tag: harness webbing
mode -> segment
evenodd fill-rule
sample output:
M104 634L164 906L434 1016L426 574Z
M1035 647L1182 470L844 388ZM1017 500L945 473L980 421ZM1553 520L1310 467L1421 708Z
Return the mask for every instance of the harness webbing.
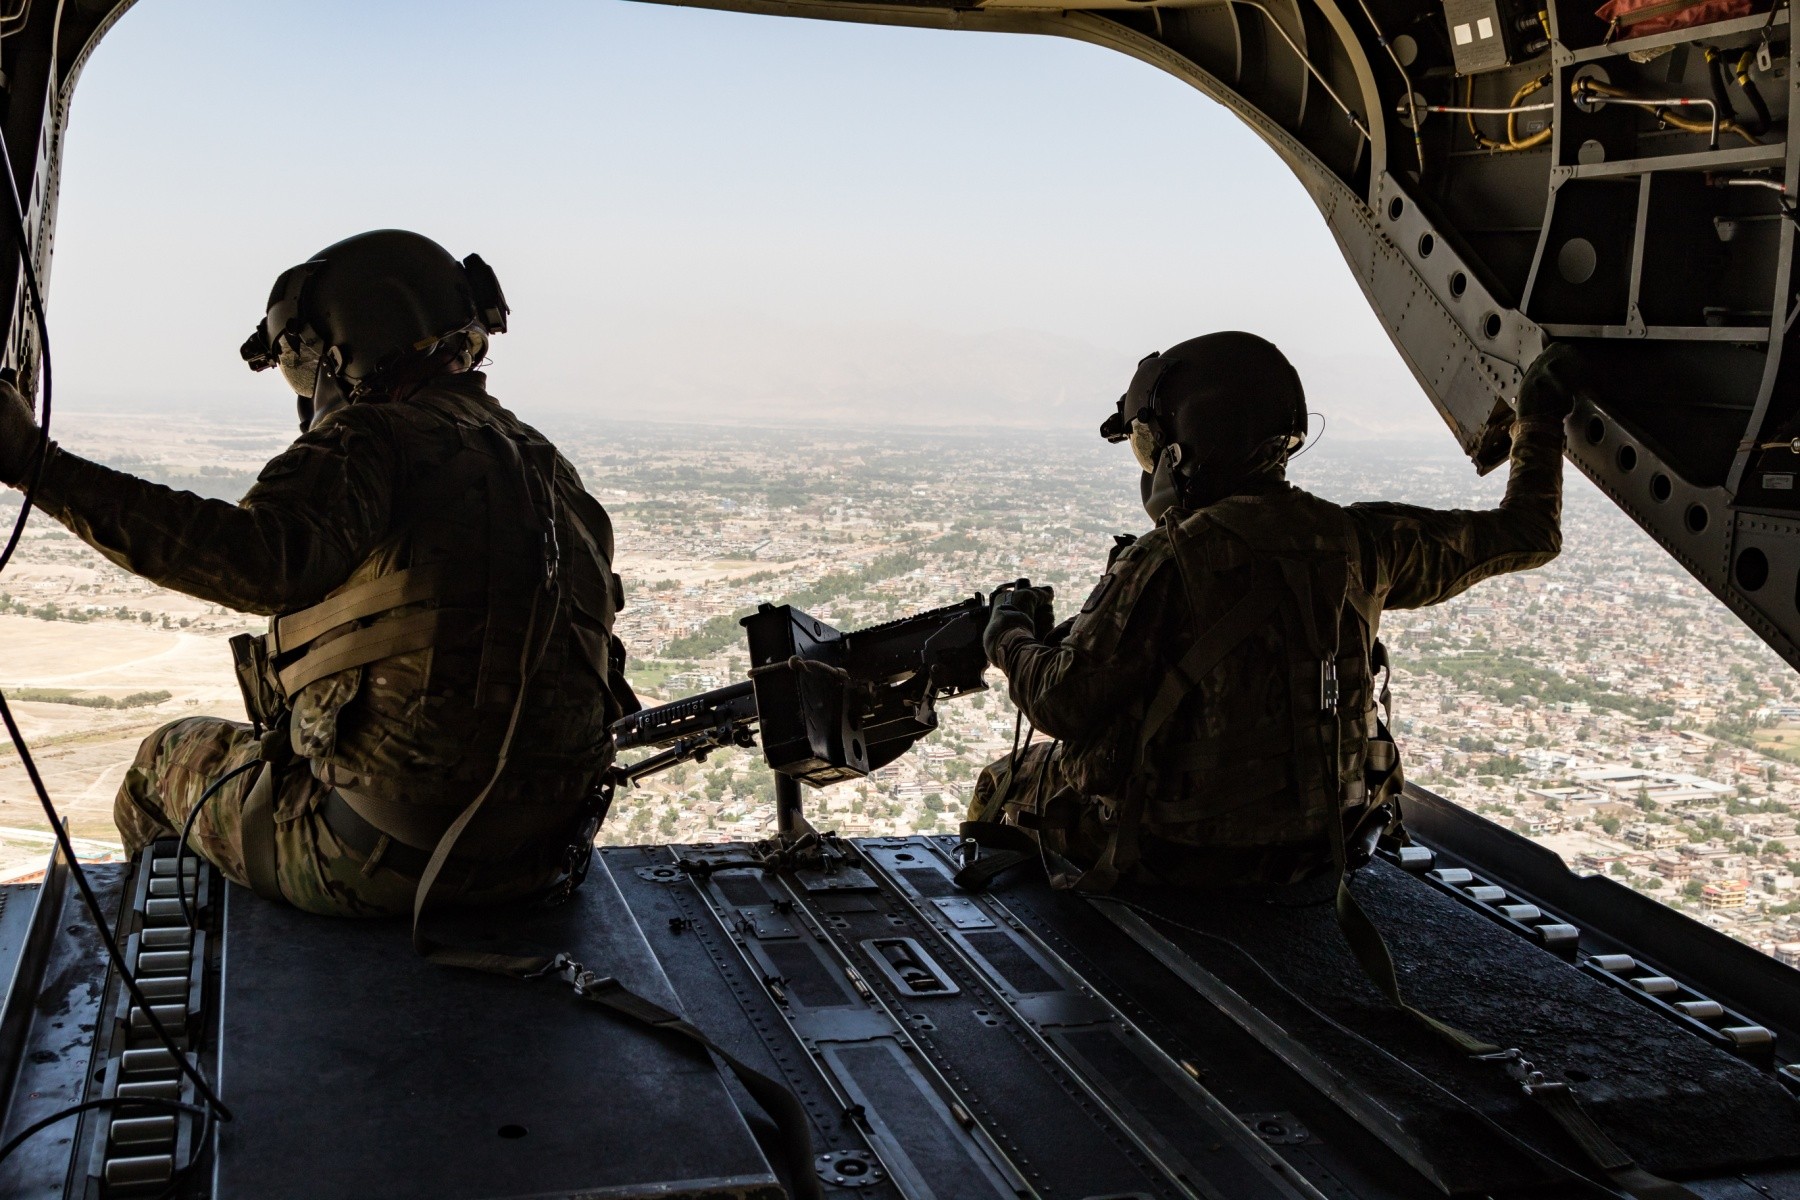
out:
M1269 572L1253 568L1253 583L1222 617L1198 636L1176 666L1166 675L1146 711L1137 744L1134 771L1100 859L1088 871L1075 874L1074 886L1085 892L1109 891L1137 861L1139 832L1150 779L1146 761L1150 744L1196 686L1266 621L1268 604L1278 590Z
M298 650L319 636L351 621L381 614L405 604L440 599L452 581L446 563L405 569L371 579L344 589L311 607L276 618L267 640L270 656L279 656Z
M277 671L284 693L291 697L307 685L333 674L383 659L428 648L441 640L440 631L447 623L445 610L435 608L378 621L366 627L354 630L310 650L295 663Z
M1701 1200L1691 1189L1653 1174L1640 1167L1600 1128L1580 1105L1572 1090L1565 1084L1554 1081L1522 1084L1523 1090L1557 1121L1588 1157L1619 1189L1636 1200Z

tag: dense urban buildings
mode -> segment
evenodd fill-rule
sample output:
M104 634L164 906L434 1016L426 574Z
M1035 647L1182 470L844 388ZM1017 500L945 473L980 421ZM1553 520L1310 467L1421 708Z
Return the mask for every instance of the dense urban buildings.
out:
M1438 609L1389 613L1383 633L1394 654L1395 723L1411 779L1554 849L1577 871L1604 873L1790 961L1800 960L1800 690L1793 671L1583 480L1571 476L1563 557L1546 569L1490 581ZM631 677L650 703L741 679L747 664L737 619L762 601L793 603L844 629L947 603L1021 576L1056 586L1060 612L1072 612L1099 574L1115 534L1144 528L1130 454L1092 438L1015 433L976 436L796 428L614 426L545 422L613 516L629 601L618 629L632 652ZM129 578L52 525L38 521L0 591L0 678L25 716L59 800L96 853L110 840L110 797L142 733L179 714L238 710L223 638L259 624ZM943 705L940 731L870 779L805 794L813 819L849 835L954 829L981 765L1013 746L1017 716L999 688ZM731 752L667 772L619 797L601 840L709 842L762 837L772 828L773 778L752 753ZM151 417L70 419L63 436L117 464L211 494L235 497L286 435L265 426L192 425ZM1477 479L1451 448L1326 439L1294 464L1295 479L1326 496L1463 507L1494 503L1504 479ZM0 861L23 870L42 853L45 833L15 760L0 761Z

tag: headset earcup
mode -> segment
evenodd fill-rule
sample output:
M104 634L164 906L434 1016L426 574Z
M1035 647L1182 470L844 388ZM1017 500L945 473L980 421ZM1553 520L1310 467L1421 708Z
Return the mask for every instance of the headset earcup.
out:
M1172 446L1165 450L1160 458L1155 472L1144 477L1148 482L1142 488L1145 510L1153 521L1160 521L1165 512L1181 503L1182 497L1181 481L1175 467L1177 454Z

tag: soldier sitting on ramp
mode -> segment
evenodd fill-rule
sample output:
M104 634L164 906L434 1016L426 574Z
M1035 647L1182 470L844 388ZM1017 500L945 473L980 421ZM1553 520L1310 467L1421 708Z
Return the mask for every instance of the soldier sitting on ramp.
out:
M1398 824L1399 761L1385 726L1385 650L1376 638L1382 610L1439 604L1491 575L1543 566L1560 550L1561 463L1573 363L1560 346L1541 356L1523 381L1513 424L1509 481L1497 510L1442 511L1391 503L1336 505L1286 483L1285 464L1306 434L1306 407L1298 374L1275 346L1248 333L1224 332L1193 339L1142 361L1103 436L1129 442L1143 470L1142 497L1156 528L1138 540L1121 539L1106 573L1072 622L1053 630L1049 588L1021 588L998 595L984 643L990 661L1007 675L1011 697L1034 727L1054 738L984 770L965 832L1003 844L996 821L1022 827L1037 841L1058 883L1103 892L1123 878L1181 886L1283 885L1309 877Z
M254 726L203 716L172 722L146 739L118 794L114 815L129 854L192 823L191 845L234 881L316 913L368 916L408 912L433 851L448 840L436 895L451 903L480 904L530 896L584 871L602 804L612 721L636 708L612 625L622 601L609 518L552 444L489 397L478 365L508 312L494 273L475 255L461 261L420 235L387 229L350 237L281 275L243 355L255 370L277 365L299 396L302 436L267 465L239 505L203 499L112 470L51 446L31 500L113 562L160 585L236 610L275 615L269 636L242 635L233 645ZM23 487L38 438L29 406L14 388L0 386L0 480ZM239 772L195 813L209 787ZM444 838L462 815L462 837Z

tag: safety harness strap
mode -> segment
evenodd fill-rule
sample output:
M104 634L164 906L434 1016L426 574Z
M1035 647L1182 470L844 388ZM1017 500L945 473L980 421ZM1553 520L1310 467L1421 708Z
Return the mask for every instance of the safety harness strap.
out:
M1297 686L1301 676L1296 674L1291 700L1296 782L1304 802L1322 808L1333 862L1338 878L1335 910L1341 931L1364 973L1385 998L1469 1055L1494 1054L1499 1049L1411 1006L1402 993L1391 956L1380 933L1351 893L1344 815L1341 804L1339 713L1336 695L1309 694ZM1278 604L1294 661L1314 664L1337 661L1344 614L1355 575L1353 562L1348 552L1313 564L1293 559L1278 560L1287 584ZM1319 727L1330 730L1329 738L1308 738L1308 732ZM1325 629L1329 627L1334 644L1326 646Z
M789 1089L741 1062L690 1023L608 977L598 977L574 964L567 956L525 956L475 950L439 942L425 932L422 921L426 903L459 838L486 801L503 770L526 692L520 687L502 745L499 763L489 782L446 831L427 864L414 896L413 947L424 959L441 964L528 980L562 970L578 995L655 1031L677 1035L718 1056L778 1127L794 1193L802 1200L822 1200L823 1192L813 1172L812 1140L805 1111ZM525 654L533 656L534 631L528 627ZM529 678L530 670L524 669L520 677ZM536 625L536 604L531 625Z
M413 567L371 579L344 589L313 606L277 618L267 639L270 655L278 656L299 650L319 636L351 621L378 615L401 605L441 598L448 579L444 564L432 564L424 567Z
M1357 901L1349 885L1357 864L1350 863L1344 821L1336 803L1326 817L1333 860L1338 876L1335 911L1344 939L1369 980L1389 1001L1466 1056L1512 1062L1518 1053L1506 1051L1411 1005L1403 994L1391 955L1380 932ZM1699 1200L1691 1191L1641 1169L1581 1108L1567 1085L1534 1079L1524 1082L1524 1088L1565 1130L1597 1168L1635 1200ZM1385 649L1375 650L1368 593L1359 584L1353 559L1344 557L1341 580L1334 571L1322 583L1341 630L1344 606L1353 607L1367 628L1372 682L1376 666L1385 667ZM1380 776L1370 795L1366 819L1378 817L1384 804L1389 809L1393 828L1399 825L1398 793L1402 782L1397 751L1384 722L1370 742L1383 748L1372 765ZM1312 651L1323 649L1316 610L1310 606L1306 590L1295 585L1292 598L1298 611L1289 617L1290 633L1302 633ZM1338 745L1334 738L1329 757L1309 756L1322 784L1336 781ZM1385 677L1379 699L1385 711L1388 701ZM1301 754L1296 757L1304 774L1308 756ZM1353 528L1346 545L1356 545Z
M327 676L385 658L426 648L436 643L444 626L445 610L430 609L376 623L347 633L307 652L277 673L284 693L291 697L308 684Z
M692 1024L628 989L610 977L598 978L586 973L575 981L578 995L621 1015L662 1032L672 1033L719 1057L765 1112L774 1120L781 1137L793 1192L804 1200L819 1200L823 1193L815 1174L808 1118L797 1097L789 1089L739 1060Z
M1401 991L1391 956L1379 931L1358 903L1349 887L1349 873L1340 870L1336 901L1337 920L1347 943L1367 977L1389 1001L1422 1023L1466 1055L1479 1056L1498 1053L1500 1048L1479 1039L1410 1005ZM1334 838L1334 857L1342 859L1343 836L1341 830Z
M1524 1091L1552 1116L1591 1161L1622 1191L1636 1200L1700 1200L1696 1193L1677 1183L1662 1178L1639 1167L1581 1107L1572 1090L1560 1082L1526 1083Z
M285 898L279 886L277 867L277 850L275 842L274 786L276 773L272 763L265 760L245 798L240 818L246 880L254 892L264 899L282 902Z

